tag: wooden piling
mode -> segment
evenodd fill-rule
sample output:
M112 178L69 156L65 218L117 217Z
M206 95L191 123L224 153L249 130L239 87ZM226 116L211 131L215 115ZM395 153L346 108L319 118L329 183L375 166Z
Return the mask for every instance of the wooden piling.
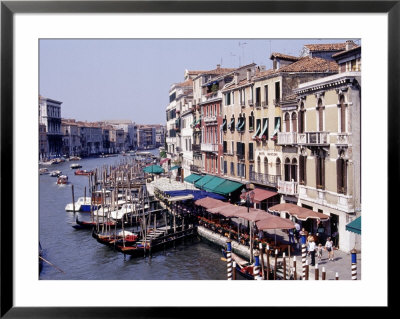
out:
M322 274L321 278L322 280L326 280L326 274L325 267L322 267Z
M293 276L294 280L297 280L297 275L296 260L296 256L294 256L293 259Z
M274 280L276 280L277 270L277 263L278 251L276 248L275 253L275 257L274 262L275 260L274 269Z
M319 280L319 272L318 263L316 263L315 266L315 280Z
M283 280L286 280L286 262L285 253L283 253Z
M269 257L270 251L268 243L266 247L267 264L266 279L269 280L270 268L270 262Z
M259 243L259 247L261 262L261 276L263 280L265 279L265 275L264 262L264 255L263 251L264 251L262 243Z
M237 262L233 261L232 266L232 280L236 280L236 263Z
M339 274L337 271L335 275L335 280L339 280Z
M74 192L74 186L72 183L71 187L72 185L71 190L72 188L72 198L73 210L74 216L75 214L75 207Z
M306 260L305 271L306 271L305 276L305 280L309 280L309 265L308 260Z

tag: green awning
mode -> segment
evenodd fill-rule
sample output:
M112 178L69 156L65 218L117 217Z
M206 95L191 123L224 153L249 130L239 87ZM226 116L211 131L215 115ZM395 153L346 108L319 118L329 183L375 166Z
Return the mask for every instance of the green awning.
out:
M280 118L278 118L277 121L274 131L270 138L272 138L279 132L280 126Z
M204 183L203 189L209 192L214 192L215 189L221 184L225 181L225 179L215 176L214 177L214 178L210 180L210 181L205 184Z
M200 179L198 180L194 183L195 187L202 189L202 187L212 179L215 177L211 175L205 175Z
M265 125L262 132L261 132L259 136L260 138L264 135L268 136L267 135L267 133L266 135L268 128L268 122L265 122Z
M180 168L181 167L177 165L175 166L174 166L169 169L170 171L173 170Z
M201 178L202 178L202 176L197 174L192 174L190 175L185 178L184 177L184 181L188 182L192 184Z
M361 235L361 216L346 225L346 230L357 234Z
M261 124L260 123L257 127L256 133L252 136L253 140L260 132L261 128Z
M217 193L222 195L227 196L231 193L239 189L243 184L236 182L234 182L229 180L225 180L224 182L220 184L214 189L213 190L214 193Z
M147 173L158 174L160 174L164 172L164 170L161 166L157 165L150 165L152 166L148 166L144 168L143 167L143 171Z

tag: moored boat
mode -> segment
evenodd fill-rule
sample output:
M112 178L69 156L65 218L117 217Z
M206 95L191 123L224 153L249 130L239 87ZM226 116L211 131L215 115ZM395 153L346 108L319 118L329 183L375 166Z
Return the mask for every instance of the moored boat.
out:
M88 175L92 175L93 173L93 171L91 171L78 169L75 171L75 175L83 175L87 176ZM81 165L80 167L82 167Z
M89 197L79 197L77 201L75 203L75 211L81 211L90 212L91 198ZM70 203L66 205L65 210L68 211L73 211L74 209L74 204L72 203Z
M40 167L39 172L40 175L47 174L49 173L49 170L46 168L41 168Z
M71 161L81 160L81 158L77 156L72 156L68 159Z
M75 164L71 164L70 167L72 169L77 169L82 167L82 165L81 164L73 163Z
M54 177L58 177L63 173L59 170L54 170L56 171L51 171L50 174L50 176Z

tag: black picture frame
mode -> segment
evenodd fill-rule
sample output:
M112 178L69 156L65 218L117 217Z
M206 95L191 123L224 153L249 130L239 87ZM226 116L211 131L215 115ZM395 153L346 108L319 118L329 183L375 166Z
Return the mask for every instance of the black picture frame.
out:
M92 317L99 318L174 318L191 316L199 310L188 307L135 307L114 308L110 307L55 307L51 308L31 307L14 307L13 298L13 246L9 240L13 235L13 220L12 216L13 206L11 199L13 195L13 66L13 16L17 13L120 13L124 12L147 13L189 13L193 12L234 13L254 13L258 12L273 13L388 13L388 19L388 134L388 160L390 175L388 175L388 205L392 208L395 196L394 181L399 178L398 170L400 142L398 132L400 127L397 122L399 118L399 82L400 10L400 1L284 1L277 1L1 1L1 231L1 317L10 318L88 318ZM206 312L211 311L213 316L227 317L226 308L206 308ZM246 310L243 315L254 316ZM303 309L306 315L310 315L307 309ZM390 305L390 297L387 304ZM322 309L320 315L324 315Z

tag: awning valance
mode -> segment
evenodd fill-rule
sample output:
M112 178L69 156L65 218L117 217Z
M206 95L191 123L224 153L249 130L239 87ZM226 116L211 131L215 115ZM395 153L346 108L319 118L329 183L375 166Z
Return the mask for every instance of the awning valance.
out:
M346 230L357 234L361 235L361 216L346 225Z
M285 212L295 217L300 220L305 221L310 218L311 219L317 219L323 221L329 220L329 216L322 213L316 212L312 210L293 204L289 203L280 203L282 204L275 205L269 208L268 211L273 212L279 212L277 213Z
M256 203L259 203L272 197L278 195L278 193L276 192L271 191L258 188L256 188L251 192L254 192L254 197L253 201ZM242 195L240 197L244 199L251 191L249 191Z

